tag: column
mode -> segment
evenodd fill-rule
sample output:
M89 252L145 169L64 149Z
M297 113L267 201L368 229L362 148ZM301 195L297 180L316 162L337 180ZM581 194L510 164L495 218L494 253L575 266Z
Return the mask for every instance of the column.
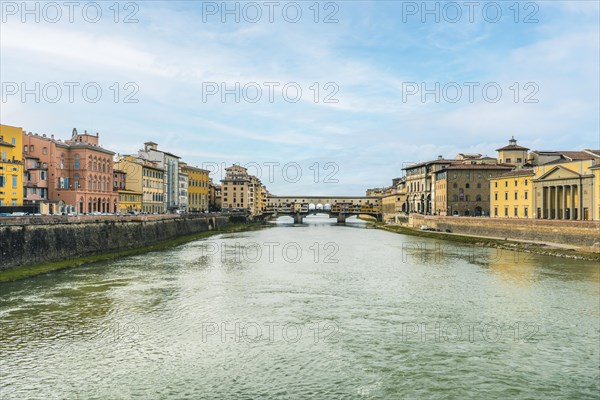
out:
M575 220L575 185L569 185L570 192L571 196L571 205L570 203L571 209L571 220Z
M549 188L544 186L542 188L543 199L542 204L542 218L544 219L548 219L548 212L549 192Z
M568 186L564 185L562 186L561 187L563 200L562 201L563 208L562 215L562 219L567 219L567 208L568 210L567 203L567 187Z
M554 219L559 219L560 213L559 214L560 208L560 188L559 186L555 186L555 206Z
M562 203L562 186L557 186L557 200L556 215L556 219L562 219L562 211L564 207Z

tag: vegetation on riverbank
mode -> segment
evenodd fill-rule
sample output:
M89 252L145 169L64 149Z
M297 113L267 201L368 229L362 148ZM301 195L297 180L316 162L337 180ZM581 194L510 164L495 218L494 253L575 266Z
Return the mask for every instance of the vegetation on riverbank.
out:
M475 246L483 246L539 254L593 261L600 261L600 253L587 252L571 249L554 247L535 243L523 242L516 240L487 238L483 237L468 236L432 231L427 231L409 227L397 225L391 225L381 222L376 222L373 227L391 232L408 235L427 238L447 240Z
M132 256L149 252L162 250L184 244L199 239L219 234L240 232L260 229L265 226L258 223L246 223L232 225L223 229L201 232L195 234L184 236L147 246L115 252L96 254L72 259L46 263L37 264L29 266L21 266L8 269L0 272L0 283L13 281L30 277L63 269L77 267L96 262L103 261L112 260L128 256Z

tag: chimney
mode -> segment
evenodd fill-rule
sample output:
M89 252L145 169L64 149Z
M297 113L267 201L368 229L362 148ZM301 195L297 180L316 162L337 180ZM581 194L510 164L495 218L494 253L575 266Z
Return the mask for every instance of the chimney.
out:
M438 160L442 160L443 158L443 156L442 155L438 155Z

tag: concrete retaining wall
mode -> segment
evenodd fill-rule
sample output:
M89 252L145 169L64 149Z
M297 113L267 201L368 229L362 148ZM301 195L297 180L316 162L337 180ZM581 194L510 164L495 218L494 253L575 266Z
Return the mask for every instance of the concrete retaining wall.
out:
M568 244L584 247L600 247L600 221L572 221L528 219L481 218L475 217L459 217L425 216L417 214L411 214L408 225L418 229L422 224L443 231L449 230L453 233L504 238Z
M147 246L183 236L215 229L222 229L235 222L243 222L241 218L218 215L200 216L160 216L119 217L48 217L20 218L9 220L3 220L0 226L0 270L15 267L62 260L96 254L115 252Z

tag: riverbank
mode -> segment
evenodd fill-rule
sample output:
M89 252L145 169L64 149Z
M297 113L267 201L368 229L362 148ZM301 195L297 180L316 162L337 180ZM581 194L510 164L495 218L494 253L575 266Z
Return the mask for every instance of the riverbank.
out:
M428 238L445 240L462 243L468 245L489 247L537 254L591 261L600 261L600 253L585 251L574 246L566 246L557 244L553 245L510 239L506 239L469 235L449 233L433 231L427 231L399 225L391 225L381 222L377 222L373 224L376 228L395 233Z
M240 223L216 230L200 232L171 239L158 243L150 245L126 250L92 255L65 260L35 264L28 266L20 266L0 271L0 283L14 281L64 269L78 267L89 264L102 261L112 260L124 257L137 255L150 252L158 251L174 247L196 240L220 234L248 231L262 229L264 225L257 223Z

